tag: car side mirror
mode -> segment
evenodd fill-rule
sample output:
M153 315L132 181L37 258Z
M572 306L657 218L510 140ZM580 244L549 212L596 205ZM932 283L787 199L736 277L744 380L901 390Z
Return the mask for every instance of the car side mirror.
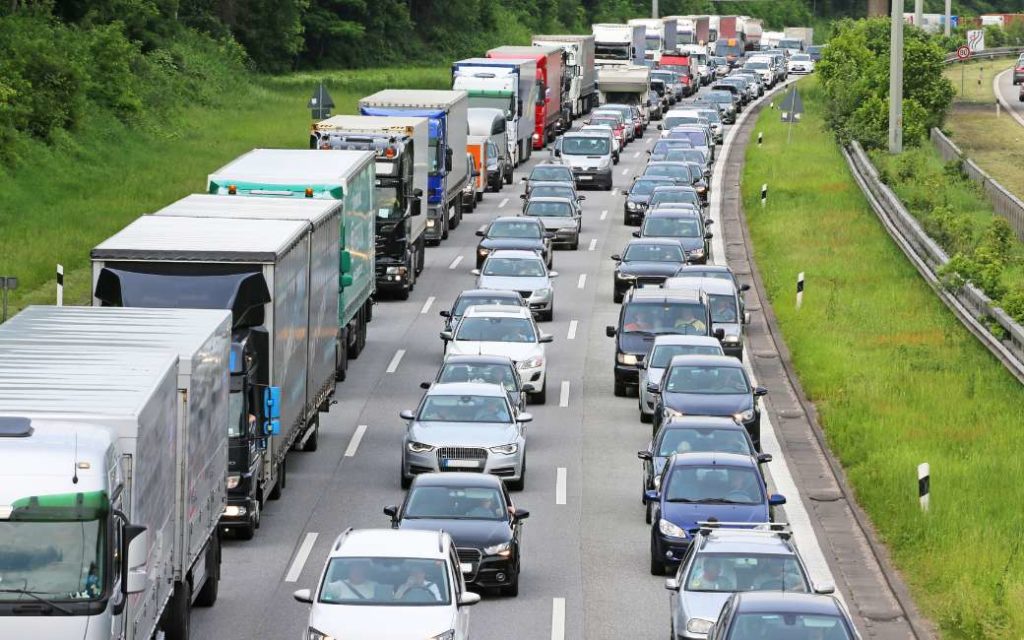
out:
M754 387L754 391L753 395L756 397L760 397L764 396L768 394L768 389L762 386Z
M415 412L412 410L406 409L399 412L399 417L405 420L410 421L415 419Z
M472 269L470 273L473 275L478 276L479 276L481 272L480 269Z
M652 452L648 450L641 450L636 453L639 460L651 461L653 458Z
M553 341L553 336L550 334L541 334L538 341L540 343L552 343Z
M521 179L522 182L528 182L529 178L527 176L523 176Z
M473 606L481 601L481 596L477 593L466 591L461 594L458 601L458 607Z
M477 230L474 234L478 237L485 237L486 235L484 230Z
M705 232L704 237L706 239L712 239L713 237L713 233L709 231L710 232Z
M665 588L670 591L679 591L679 581L675 578L669 578L665 580Z
M581 195L577 197L578 202L579 201L584 201L588 198L584 195Z
M383 508L384 515L388 516L393 520L397 520L398 514L398 507L395 505L388 505Z
M521 194L519 197L524 200L526 200L528 196L525 194Z
M450 311L448 310L443 310L439 311L439 316L445 318L451 318L452 316Z
M656 129L660 131L663 130L663 126L660 124L658 125L657 125Z
M641 231L633 231L631 235L633 236L631 237L640 238L641 236Z
M556 278L559 276L559 272L555 271L551 271L548 273L548 277L554 279L552 278Z
M529 510L521 509L516 509L513 515L514 519L520 521L529 518L530 514Z
M766 453L762 453L757 455L757 461L759 464L763 464L767 463L772 462L773 458L772 454Z
M817 594L823 595L827 595L834 594L836 590L835 584L828 582L823 582L812 585L813 592Z
M748 291L751 289L751 285L746 283L740 285L740 291Z
M533 418L532 414L526 412L522 412L516 417L516 421L520 423L527 423L532 422Z
M522 391L528 393L535 393L539 390L534 383L524 383L522 387Z
M639 370L644 370L648 367L647 366L645 362L640 362L636 365Z
M786 499L783 495L779 494L773 494L769 497L768 502L769 506L780 506L786 504Z
M723 340L725 336L724 329L720 328L716 328L718 329L715 329L713 334L715 338L719 340Z
M645 504L649 502L657 502L660 496L659 491L655 490L646 490L643 495L643 500Z
M420 383L420 388L425 390L429 390L431 388L432 384L433 383L425 381Z
M297 602L311 604L313 603L312 593L310 589L301 589L293 592L293 597Z
M649 393L655 394L659 394L661 390L659 385L655 383L648 383L646 388Z
M606 326L606 336L609 337L615 337L616 333L616 328L613 326Z
M615 261L621 261L621 255L619 254L613 254L610 258Z
M708 219L709 220L705 220L705 226L709 226L714 224L714 220Z
M556 148L553 152L553 155L556 157L561 157L561 151L557 149Z

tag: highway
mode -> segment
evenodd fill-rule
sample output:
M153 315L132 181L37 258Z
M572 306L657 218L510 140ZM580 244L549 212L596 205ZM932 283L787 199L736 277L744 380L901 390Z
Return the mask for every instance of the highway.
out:
M532 512L524 525L523 572L519 598L504 598L489 594L470 613L473 639L562 639L664 638L668 633L668 598L663 579L648 574L650 526L644 524L637 450L646 447L651 429L639 421L635 398L615 398L612 392L613 340L605 337L605 326L617 322L618 308L612 301L612 254L619 252L635 228L622 224L623 197L616 192L585 191L583 231L579 251L556 251L555 319L539 326L555 338L548 348L548 403L531 407L534 418L527 431L528 473L525 491L513 494L516 506ZM432 378L443 357L438 311L449 306L460 290L474 286L475 231L496 215L515 214L520 208L521 177L548 154L545 149L517 171L514 185L490 194L441 247L428 249L426 268L408 302L382 301L376 306L367 346L337 391L337 403L322 419L318 452L291 454L284 498L266 505L261 528L252 542L225 540L219 600L213 609L193 609L193 638L300 638L306 627L308 607L291 599L294 589L315 587L329 547L346 527L388 527L382 507L400 502L399 465L403 424L398 411L416 406L422 393L418 383ZM816 493L835 491L825 477L824 457L801 432L790 438L772 428L798 395L785 383L777 381L779 360L755 358L755 373L772 391L766 404L765 450L774 454L772 482L790 501L780 518L790 519L815 581L835 581L865 637L913 638L885 595L881 574L863 541L849 534L853 526L846 513L827 520L798 488L808 487ZM733 156L729 169L719 160L713 184L714 260L746 254L742 232L721 223L735 220L739 159ZM625 187L645 166L647 150L659 134L653 123L643 140L628 145L615 172L615 187ZM752 330L768 337L762 314L757 313ZM753 289L747 302L756 313L763 306ZM759 354L770 347L758 343Z
M1019 100L1020 85L1012 85L1013 72L1011 68L996 75L993 85L994 92L1002 99L1003 104L1008 106L1012 115L1019 125L1024 126L1024 103Z

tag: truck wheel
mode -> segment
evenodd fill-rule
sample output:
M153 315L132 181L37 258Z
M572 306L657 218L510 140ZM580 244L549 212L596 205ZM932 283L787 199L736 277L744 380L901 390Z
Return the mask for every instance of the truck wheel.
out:
M504 181L506 185L512 185L514 176L513 173L514 173L512 169L509 169L504 178Z
M425 242L421 242L417 250L416 272L417 276L422 273L425 266L425 248L426 244Z
M252 540L255 535L255 531L259 528L261 513L260 501L256 499L252 501L252 506L249 518L246 524L235 529L236 538L242 540Z
M278 474L278 480L268 497L272 500L276 500L280 499L286 484L286 476L287 472L286 463L286 459L280 463Z
M339 382L344 382L347 376L348 358L347 349L345 343L344 337L335 348L338 354L336 358L337 363L336 374L336 380Z
M453 227L450 227L449 214L448 210L446 208L441 220L442 228L441 240L447 240L449 236L449 230Z
M167 603L160 626L164 632L166 640L190 640L190 615L192 590L188 581L175 583L171 599Z
M313 452L317 451L318 447L319 423L319 418L317 418L315 423L312 428L312 432L306 440L302 448L302 451L307 452Z
M202 607L212 607L216 602L219 590L220 569L221 557L221 544L219 535L215 532L207 551L206 565L207 573L206 581L195 598L194 605Z
M348 353L349 359L353 360L358 358L362 349L362 343L360 336L365 335L365 310L361 309L356 315L353 323L350 327L350 341L348 347Z

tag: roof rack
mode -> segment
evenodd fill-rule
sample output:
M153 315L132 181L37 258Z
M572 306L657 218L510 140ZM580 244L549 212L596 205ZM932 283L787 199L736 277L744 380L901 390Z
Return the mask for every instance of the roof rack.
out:
M789 540L792 536L792 531L788 523L778 522L755 523L745 522L716 522L702 521L697 523L697 528L690 530L695 533L699 532L705 536L717 530L747 533L777 534L782 540Z

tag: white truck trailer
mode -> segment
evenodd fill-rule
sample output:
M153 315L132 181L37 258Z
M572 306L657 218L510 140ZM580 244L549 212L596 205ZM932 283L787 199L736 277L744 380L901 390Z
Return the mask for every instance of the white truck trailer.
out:
M551 45L562 46L566 52L566 68L564 76L569 80L569 96L572 106L572 116L576 118L585 114L598 105L598 96L596 88L595 47L595 35L581 35L565 34L563 35L535 35L532 39L533 46Z
M598 67L608 66L642 65L644 61L646 28L641 24L633 24L599 23L592 25L592 33L595 39L595 63Z

